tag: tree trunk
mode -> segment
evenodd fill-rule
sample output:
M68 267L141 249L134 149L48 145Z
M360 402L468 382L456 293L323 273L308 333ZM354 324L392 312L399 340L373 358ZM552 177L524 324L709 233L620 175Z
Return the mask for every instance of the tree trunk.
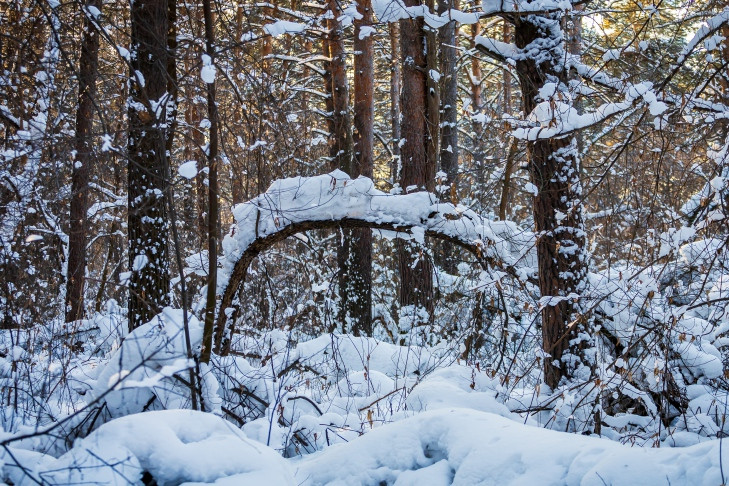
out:
M482 95L482 74L479 57L475 56L471 56L471 73L470 77L472 114L481 114L483 104ZM473 131L473 161L476 168L481 175L480 180L483 181L483 175L484 169L483 165L484 159L482 135L483 133L483 124L475 119L472 125ZM481 27L479 23L475 23L470 25L471 35L471 43L474 48L476 44L475 40L481 33Z
M458 54L456 48L457 42L456 38L458 30L456 21L450 21L438 30L438 43L440 47L440 61L439 65L440 79L440 109L441 113L440 124L440 171L445 174L445 183L439 179L438 195L442 201L457 204L456 185L458 170L458 87L457 64ZM439 267L450 274L457 274L457 262L455 249L450 245L437 241L433 246L435 257ZM438 14L442 16L448 15L449 9L458 9L458 0L438 0Z
M458 119L458 84L457 67L458 53L456 48L457 44L457 21L450 21L439 30L439 43L441 47L440 67L441 81L441 104L442 108L440 152L440 168L447 176L448 183L454 188L458 172L458 129L457 125ZM451 8L458 9L458 0L438 0L438 13L442 15L447 13ZM450 191L447 191L446 199L450 200Z
M511 140L506 151L506 155L499 208L499 220L504 221L507 217L507 209L510 196L511 184L511 178L514 168L514 164L518 146L518 140L510 136ZM508 69L504 69L503 76L503 108L505 114L511 114L511 105L512 91L511 87L512 77L511 73ZM508 43L512 43L512 25L508 22L504 20L503 31L503 42Z
M357 9L362 18L355 21L354 44L354 154L351 177L362 175L373 178L374 109L374 67L373 63L374 55L373 42L369 30L373 22L371 0L358 0ZM349 257L345 265L346 272L348 279L342 293L346 296L342 301L345 317L350 319L352 331L356 335L372 335L371 291L372 255L372 232L367 228L343 229L345 240L349 238L351 242Z
M72 169L72 196L70 206L70 220L68 270L66 301L66 322L70 322L83 318L84 289L86 262L87 224L89 179L93 157L90 141L93 132L94 110L98 69L99 35L94 23L86 11L88 7L101 8L101 0L89 0L82 8L84 31L79 62L79 84L78 107L76 115L75 146L76 157Z
M328 41L330 62L332 106L333 136L330 140L331 169L340 169L351 175L352 146L351 123L348 107L349 102L348 85L346 67L346 55L341 23L338 19L342 14L338 0L329 0L329 7L333 16L327 20L329 32Z
M423 17L417 17L400 20L402 68L402 92L401 105L402 109L401 136L403 140L401 148L401 173L400 184L405 193L424 189L432 191L434 187L435 168L429 155L428 121L427 116L428 100L426 71L428 67L424 47L426 43ZM433 297L432 264L423 248L398 240L399 268L401 278L400 301L401 306L412 306L426 310L432 319L434 306ZM406 6L419 6L418 0L406 0ZM415 316L414 324L422 323L420 318Z
M537 250L541 296L543 348L551 357L544 360L545 383L551 387L557 387L563 378L575 378L588 379L592 376L594 361L583 352L593 341L578 302L579 296L585 287L587 264L582 214L580 167L576 143L573 137L561 137L527 142L527 157L531 181L539 191L534 198L533 211L537 236ZM516 61L516 68L521 87L523 112L530 114L538 103L539 89L547 82L558 82L562 90L566 85L568 73L562 68L564 55L560 43L562 36L560 26L561 14L516 17L515 41L518 48L539 44L544 46L538 59L532 56Z
M391 60L390 93L390 106L392 141L392 158L390 170L390 176L392 185L399 181L400 149L401 127L401 113L400 102L402 78L400 59L400 27L398 22L393 22L389 24Z
M130 280L129 285L129 325L130 331L152 319L169 301L168 221L164 192L166 188L166 151L167 131L165 127L166 110L157 108L157 103L167 102L167 62L168 0L136 0L131 7L131 42L132 46L128 149L128 223Z
M218 133L219 127L215 81L213 76L211 83L206 81L208 117L210 123L208 153L208 220L207 231L208 271L205 320L200 362L208 363L211 356L216 305L217 285L217 262L218 242L220 230L219 226L218 181ZM215 68L215 58L213 21L210 0L203 0L203 6L206 42L206 54L211 67Z

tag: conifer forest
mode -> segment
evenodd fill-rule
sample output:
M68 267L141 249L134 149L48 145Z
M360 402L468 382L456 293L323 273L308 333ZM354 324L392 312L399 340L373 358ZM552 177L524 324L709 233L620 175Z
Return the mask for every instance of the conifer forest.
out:
M729 5L720 0L0 0L0 485L398 485L729 485L729 281Z

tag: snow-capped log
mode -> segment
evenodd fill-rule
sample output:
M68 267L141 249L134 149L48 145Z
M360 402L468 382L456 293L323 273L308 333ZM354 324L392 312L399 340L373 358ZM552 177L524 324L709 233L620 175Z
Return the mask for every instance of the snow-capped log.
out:
M393 232L395 237L409 239L423 243L426 236L446 240L471 252L483 268L499 269L517 279L524 280L534 276L536 264L533 252L534 234L508 221L491 221L460 205L439 202L435 195L427 192L417 192L401 195L386 194L376 189L371 179L362 176L353 180L344 172L337 170L328 174L312 177L296 177L275 181L265 193L232 209L236 223L223 241L222 267L218 281L218 294L221 298L215 333L216 350L220 352L225 336L229 335L226 323L234 312L235 298L246 277L249 265L257 255L283 239L308 230L347 227L364 227Z

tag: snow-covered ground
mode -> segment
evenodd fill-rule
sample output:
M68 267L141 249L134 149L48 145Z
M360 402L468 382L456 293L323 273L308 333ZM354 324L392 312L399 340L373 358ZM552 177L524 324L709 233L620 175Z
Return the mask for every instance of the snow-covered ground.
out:
M271 448L248 437L236 427L213 414L183 410L148 412L119 418L105 424L58 459L8 448L4 456L6 476L16 484L140 484L143 472L147 472L161 485L326 485L543 485L700 485L715 486L723 484L722 459L729 462L729 456L719 439L684 448L652 448L632 447L608 440L558 432L520 423L514 418L468 408L444 407L376 428L360 437L307 456L285 459ZM17 459L27 470L12 466Z
M493 355L505 351L483 345L476 360L464 361L462 343L470 331L467 318L459 334L438 340L426 339L433 329L406 325L405 313L389 333L379 330L374 337L277 327L269 329L240 320L231 338L231 354L214 357L209 365L197 363L204 330L194 304L187 321L180 309L169 308L128 335L125 310L110 301L104 311L68 327L61 320L22 330L0 331L0 383L16 400L1 407L0 480L16 485L45 484L387 485L544 485L726 485L724 438L728 433L724 358L729 320L722 306L677 306L647 269L614 268L591 274L584 300L595 303L603 330L626 349L618 353L608 341L595 349L599 380L565 384L554 390L541 383L539 339L532 329L536 307L529 305L529 277L534 275L533 235L510 222L492 223L466 208L440 203L429 193L383 194L366 177L352 180L338 171L324 176L278 180L264 195L234 209L236 224L226 239L218 290L222 293L242 256L254 241L303 221L341 219L392 223L405 236L420 241L428 230L483 249L481 254L514 270L438 276L442 289L483 290L484 299L500 297L488 292L516 282L519 291L507 296L515 322L500 324L516 348L509 364L493 363ZM696 240L693 233L684 229L656 235L663 257L675 255L678 270L717 253L721 240ZM713 272L700 287L706 298L723 303L729 279L724 272ZM191 388L207 412L192 411ZM65 336L76 336L77 348L70 349ZM645 344L660 335L660 347ZM205 273L204 265L187 270ZM490 314L492 326L500 316Z

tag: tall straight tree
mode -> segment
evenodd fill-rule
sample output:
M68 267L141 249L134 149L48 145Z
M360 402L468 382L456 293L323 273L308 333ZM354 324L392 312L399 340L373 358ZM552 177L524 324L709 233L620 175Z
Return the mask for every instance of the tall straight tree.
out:
M206 44L206 52L203 63L203 80L206 84L207 94L208 115L210 123L208 154L208 225L207 229L208 269L205 322L201 357L201 362L209 363L212 346L216 303L217 279L217 256L219 233L218 175L218 111L216 101L215 72L215 56L213 22L210 0L203 0L203 4Z
M400 184L404 191L408 192L425 189L434 190L435 174L434 158L429 156L430 142L428 135L428 111L426 40L423 17L417 16L400 21L400 41L402 65L401 128L401 165ZM400 301L401 306L411 306L427 310L432 318L434 307L433 296L432 263L422 249L401 240L398 244L399 252L399 269L401 278ZM406 0L406 6L411 7L423 5L419 0ZM416 321L420 320L419 316L414 316Z
M440 94L440 114L439 127L440 133L439 170L446 174L447 184L441 184L439 191L441 200L456 203L456 179L458 172L458 82L457 21L451 20L439 29L437 33L437 39L440 50L439 62L440 82L439 90ZM456 274L456 254L452 245L439 241L434 243L436 261L441 268L452 274ZM438 0L437 7L438 14L442 16L449 16L450 9L458 9L458 0ZM431 128L431 133L437 137L436 131Z
M362 175L373 178L374 110L374 53L371 29L373 18L371 0L358 0L357 10L361 18L354 21L354 131L353 135L354 151L350 176L354 178ZM347 278L343 288L343 302L345 318L349 320L354 334L372 335L371 291L372 255L372 234L370 229L345 229L345 240L350 239L349 259L344 263Z
M72 196L70 204L70 222L68 272L66 300L66 322L82 319L84 298L83 300L86 263L87 223L89 181L93 155L90 142L93 130L94 108L98 70L99 37L94 18L96 12L91 9L100 10L101 6L100 0L88 0L81 8L84 19L83 36L79 61L79 83L78 106L76 115L75 146L75 158L72 170Z
M400 46L400 28L398 22L393 22L389 24L389 34L391 59L390 62L390 107L392 142L392 158L390 170L391 183L399 182L400 147L401 127L401 119L400 96L402 77L401 73Z
M582 208L579 153L574 135L556 135L544 138L529 137L526 144L528 165L531 182L535 188L533 204L540 288L543 347L548 356L544 359L544 375L547 386L557 387L564 379L574 378L589 379L593 374L594 358L585 350L592 346L593 340L587 321L582 315L578 300L586 285L587 263ZM566 12L556 10L524 14L513 12L502 12L502 16L514 26L514 40L516 48L530 55L515 56L514 61L521 91L522 112L532 114L539 103L552 118L543 121L550 124L559 123L560 112L553 108L569 102L568 71L565 61L567 45L562 28ZM491 48L494 42L486 42L480 44L485 53L504 61L504 51Z
M458 173L458 88L457 63L458 59L457 44L457 24L456 20L451 20L438 30L438 39L440 46L441 101L440 148L440 168L447 176L448 182L452 185L454 184ZM450 9L458 9L458 0L438 0L438 13L446 16Z
M128 223L130 280L129 285L129 326L131 330L150 320L169 300L168 220L165 197L166 183L166 147L167 135L166 122L168 98L168 0L135 0L131 5L131 55L130 100L128 104L129 131L128 138Z
M325 79L330 97L330 128L332 132L330 142L330 164L332 169L339 169L354 177L360 173L361 167L355 167L353 150L352 123L349 113L349 89L347 76L346 55L342 24L340 20L342 13L339 0L329 0L328 5L331 14L327 20L327 39L329 63ZM342 236L338 242L337 254L339 274L340 309L339 318L343 332L369 333L371 329L371 303L369 279L371 264L371 253L363 250L372 243L363 232L342 228ZM360 235L364 235L364 241L358 242L355 238ZM368 170L366 165L371 163L371 155L370 162L365 161L364 169ZM360 147L367 142L359 139ZM364 120L359 120L359 129ZM361 272L367 271L367 277Z
M332 105L331 119L333 123L333 132L330 141L330 164L332 169L340 169L350 174L351 169L352 151L351 120L349 114L349 93L346 64L346 53L344 44L343 27L340 19L342 11L338 0L329 0L328 6L331 13L327 21L328 34L327 41L331 83L329 93L331 97Z

